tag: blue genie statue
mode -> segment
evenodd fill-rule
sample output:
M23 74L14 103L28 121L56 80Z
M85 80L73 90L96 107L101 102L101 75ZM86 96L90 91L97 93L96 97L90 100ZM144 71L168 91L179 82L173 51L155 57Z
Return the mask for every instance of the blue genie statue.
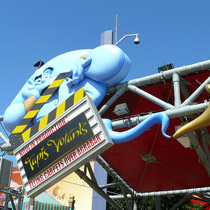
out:
M86 92L92 99L96 106L100 104L106 93L108 87L120 83L127 75L130 69L131 62L127 55L119 48L113 45L105 45L89 50L82 50L72 51L61 55L54 58L36 70L26 83L6 110L4 114L4 124L7 130L10 132L16 127L25 115L32 107L40 97L44 91L55 79L61 72L70 72L58 89L39 111L33 120L32 124L34 124L50 112L56 107L72 95L78 90L83 87ZM111 122L108 118L103 120L110 136L115 143L121 143L129 141L135 138L155 124L160 123L162 124L162 132L165 137L170 138L166 133L169 121L167 115L160 113L153 115L135 127L123 132L116 132L112 130Z

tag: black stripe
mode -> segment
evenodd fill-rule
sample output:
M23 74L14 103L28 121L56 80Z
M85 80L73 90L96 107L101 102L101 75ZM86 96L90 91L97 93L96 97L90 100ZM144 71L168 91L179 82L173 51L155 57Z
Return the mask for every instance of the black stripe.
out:
M56 113L57 109L55 109L49 113L48 120L47 124L48 124L55 119L56 115Z
M69 72L63 72L65 73L61 73L56 77L56 81L57 80L65 78L69 75Z
M87 95L84 89L83 94L83 98Z
M47 95L53 94L57 89L59 87L54 87L53 88L45 89L47 90L43 92L45 93L42 94L42 96Z
M30 111L39 110L42 108L42 107L46 102L42 103L40 103L34 104L34 105L31 109Z
M32 120L32 118L26 118L22 120L18 125L19 126L24 125L28 125Z
M66 100L65 111L73 105L74 99L74 95L71 96Z
M39 122L38 122L31 127L30 138L35 134L38 132L39 124Z

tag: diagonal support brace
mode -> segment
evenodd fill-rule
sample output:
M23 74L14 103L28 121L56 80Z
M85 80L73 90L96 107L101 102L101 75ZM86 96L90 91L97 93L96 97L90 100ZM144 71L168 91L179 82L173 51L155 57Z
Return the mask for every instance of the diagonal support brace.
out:
M78 169L74 172L82 179L93 189L108 202L111 204L109 205L111 205L118 210L123 210L123 208L122 208L113 200L98 186L95 182L90 179L79 169Z

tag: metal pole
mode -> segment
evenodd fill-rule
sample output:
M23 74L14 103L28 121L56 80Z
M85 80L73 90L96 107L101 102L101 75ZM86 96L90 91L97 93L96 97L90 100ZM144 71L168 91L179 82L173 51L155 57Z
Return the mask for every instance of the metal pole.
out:
M23 198L21 197L19 197L18 202L18 206L17 210L22 210Z
M74 172L82 179L93 189L108 202L111 204L109 205L111 205L118 210L123 210L120 206L105 193L96 183L91 180L79 169L78 169Z
M6 196L4 207L4 210L7 210L8 209L9 195L7 193Z
M210 67L210 60L208 60L206 61L197 63L190 65L184 66L170 70L148 76L142 78L131 80L127 82L116 85L108 88L107 93L113 93L117 90L126 85L134 85L140 87L144 87L148 85L154 84L160 82L165 82L165 80L170 79L171 79L173 74L176 73L181 76L197 72L202 72L200 71L208 70Z
M6 144L10 145L10 144L9 140L5 137L3 133L0 131L0 137Z
M124 36L119 40L119 41L115 43L115 46L119 44L119 43L127 37L139 36L138 35L140 34L129 34Z
M106 104L103 105L99 111L99 112L101 115L116 101L122 94L123 96L124 91L125 92L126 89L127 88L123 87L118 90L117 91L106 103Z
M142 192L144 193L134 191L135 197L137 198L144 197L148 197L160 195L163 196L167 195L182 194L190 193L193 194L191 193L202 192L206 192L210 191L210 187L203 187L199 188L193 188L189 189L175 190L162 191L150 192ZM122 195L112 195L114 196L110 196L113 200L122 199L124 199L124 196ZM129 199L133 199L132 198L131 194L127 194L127 196Z
M95 177L94 173L90 164L91 163L88 163L84 165L87 167L89 173L92 180L93 181L96 183L97 183L97 181Z
M181 79L180 88L181 92L185 99L185 100L189 97L190 97L191 94L188 89L186 85L187 84L189 83L185 80L186 79L180 78ZM197 113L196 113L192 115L194 116L192 117L196 118L200 115Z
M161 204L160 206L161 202L161 199L159 195L157 196L155 196L155 202L156 210L160 210L161 208Z
M188 133L187 134L187 135L193 147L198 155L199 158L202 163L206 169L207 172L210 177L210 163L205 154L199 142L199 141L195 135L194 132L190 132ZM181 123L183 126L186 122L185 123ZM182 117L181 120L183 121Z
M199 141L195 135L194 132L190 132L188 133L187 134L187 135L193 147L198 155L199 158L202 163L206 169L207 172L210 177L210 163L205 154L199 142ZM188 122L183 123L183 118L181 118L181 122L182 120L181 124L183 125L187 123Z
M176 108L164 111L161 113L164 113L171 119L184 116L191 115L199 112L203 112L208 106L209 104L208 102L204 102L204 103L194 105L190 105L183 107ZM147 115L141 116L140 115L135 117L131 117L129 120L129 125L126 119L113 121L112 124L112 128L115 129L126 127L128 127L136 125L140 122L141 122L147 118L148 117L152 115L148 113Z
M196 151L199 157L207 171L208 175L210 175L210 168L209 163L210 157L207 140L205 139L208 139L208 136L207 136L209 133L207 129L205 128L201 128L199 131L201 136L204 149L205 153L204 154L203 150L200 145L199 141L196 137L193 132L187 134L188 137L192 145ZM185 82L185 80L184 79L181 85L181 89L182 93L186 99L187 98L190 97L190 94L187 87L186 86L183 82ZM196 117L199 115L195 114L195 118Z
M109 188L119 185L121 183L117 182L119 183L111 183L104 185L103 185L98 186L102 189Z
M204 91L205 87L209 82L210 84L210 77L209 77L193 92L195 93L191 94L191 96L186 99L181 105L181 107L188 105L193 103L196 98Z
M210 153L208 148L207 137L205 133L205 129L204 128L200 128L202 129L199 129L199 132L201 136L203 148L204 148L204 151L206 155L208 160L210 160Z
M15 204L14 203L13 198L10 194L9 196L12 206L13 210L16 210Z
M178 74L176 73L174 73L172 79L173 79L174 95L174 103L175 107L179 107L181 103L180 88L180 79Z
M127 195L127 193L123 185L120 185L121 190L123 194L126 205L128 210L133 210L130 208L132 208L129 202Z
M208 130L205 126L203 129L206 137L207 142L210 148L210 135Z
M158 98L150 94L145 91L144 91L133 85L128 85L128 89L133 92L147 99L160 106L164 108L165 109L173 109L174 107L174 106L170 104L165 102Z
M188 194L186 195L178 202L174 205L173 206L173 207L169 209L171 210L175 210L184 203L191 197L191 194Z
M114 181L115 180L124 186L127 192L128 192L135 195L135 192L120 176L106 161L107 160L104 160L100 155L96 157L96 161L106 170L109 175L113 177Z

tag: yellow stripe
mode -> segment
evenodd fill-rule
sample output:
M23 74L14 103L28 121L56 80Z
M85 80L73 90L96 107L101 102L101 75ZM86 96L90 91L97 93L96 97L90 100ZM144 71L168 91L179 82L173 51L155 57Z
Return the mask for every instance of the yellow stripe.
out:
M56 87L60 86L60 85L64 80L65 78L57 80L56 80L52 82L52 84L48 87L49 88L47 89Z
M16 126L16 128L11 132L14 133L20 133L28 126L26 125L19 125L21 126Z
M53 95L51 94L49 95L45 95L41 96L37 102L36 103L36 104L40 103L44 103L48 101L48 99Z
M29 111L24 117L24 119L28 118L32 118L35 117L35 116L38 112L40 110L31 110L33 111Z
M24 142L28 140L30 138L31 128L31 127L28 129L23 133L22 134L23 140Z
M39 127L38 131L39 131L47 125L48 119L48 114L42 118L39 123Z
M83 98L84 93L84 89L82 88L78 90L74 95L74 104L75 104L80 100Z
M65 107L66 101L62 102L57 108L56 113L56 118L62 114L65 110Z

